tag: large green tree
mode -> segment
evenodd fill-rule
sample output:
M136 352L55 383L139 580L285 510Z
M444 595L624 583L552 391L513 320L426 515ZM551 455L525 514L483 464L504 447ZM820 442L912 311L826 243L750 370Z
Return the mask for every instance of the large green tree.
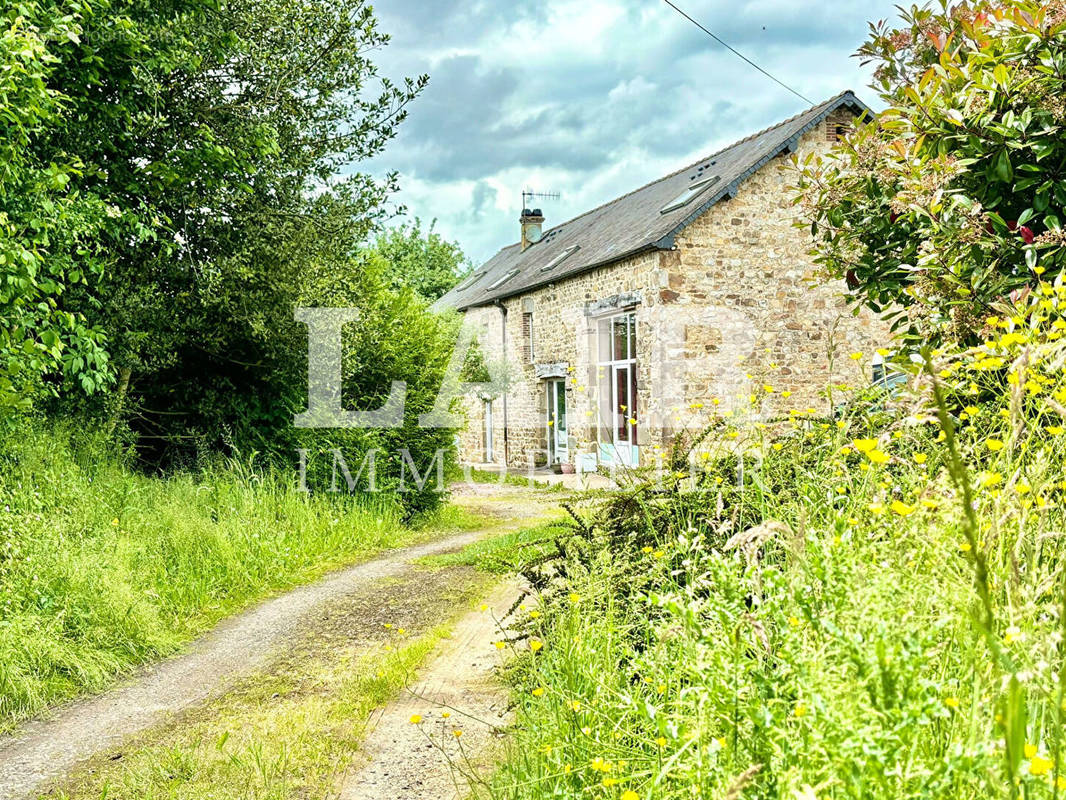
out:
M53 51L56 41L75 46L81 32L74 9L23 1L0 14L0 419L9 418L13 411L26 410L37 396L58 391L64 383L72 383L80 390L93 392L107 385L110 375L101 329L88 323L83 315L63 309L61 301L71 287L99 277L101 265L96 237L104 219L116 210L75 188L87 169L82 159L63 151L39 152L40 139L63 125L66 97L51 84L59 62Z
M118 376L114 411L127 411L143 442L182 448L181 442L211 445L235 423L237 398L248 399L275 375L293 338L278 332L292 325L305 274L325 268L344 269L381 214L381 202L394 187L394 178L377 181L357 172L338 179L341 170L381 152L427 78L393 83L379 76L369 55L389 41L377 27L372 8L361 0L87 0L79 6L82 35L53 42L49 85L65 97L65 125L54 127L35 144L40 160L68 153L86 166L74 181L77 191L116 211L105 219L100 239L109 259L105 273L64 302L105 329Z
M902 335L915 342L975 339L999 301L1033 284L1038 275L1057 275L1066 263L1066 137L1066 3L1023 0L950 4L942 0L937 7L902 10L901 22L877 24L859 54L876 65L876 85L886 109L844 142L829 160L810 158L802 170L801 189L808 224L817 241L817 256L832 277L846 277L858 299L889 315Z
M393 289L410 288L421 297L431 302L437 300L455 286L470 269L470 263L458 244L447 240L435 231L435 221L424 231L421 219L415 218L411 223L390 229L379 236L374 244L373 251L380 255L388 265L387 272L389 283Z

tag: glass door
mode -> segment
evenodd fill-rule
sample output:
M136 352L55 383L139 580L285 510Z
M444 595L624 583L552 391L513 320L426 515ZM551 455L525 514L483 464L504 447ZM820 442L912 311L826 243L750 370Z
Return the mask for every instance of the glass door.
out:
M638 462L637 432L638 416L636 345L636 315L632 311L602 319L599 325L599 344L600 420L599 433L601 462L636 466Z
M483 402L484 432L484 441L485 463L492 463L495 461L494 452L494 436L493 425L492 402L487 400Z
M549 464L553 465L568 461L568 427L565 380L553 380L547 382L547 436L549 456Z

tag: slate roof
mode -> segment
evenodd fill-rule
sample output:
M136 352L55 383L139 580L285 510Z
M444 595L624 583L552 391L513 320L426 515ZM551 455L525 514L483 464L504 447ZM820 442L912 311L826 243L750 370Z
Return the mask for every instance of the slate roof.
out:
M504 248L435 304L437 309L452 308L460 310L488 304L646 251L672 248L676 235L724 197L735 196L740 184L781 152L794 149L799 139L831 113L843 107L858 115L873 112L849 90L791 118L741 140L686 167L545 231L541 240L522 251L519 243ZM663 214L661 210L693 184L714 177L695 199L681 207ZM551 269L544 269L572 247L578 248ZM501 278L513 272L513 276L493 287Z

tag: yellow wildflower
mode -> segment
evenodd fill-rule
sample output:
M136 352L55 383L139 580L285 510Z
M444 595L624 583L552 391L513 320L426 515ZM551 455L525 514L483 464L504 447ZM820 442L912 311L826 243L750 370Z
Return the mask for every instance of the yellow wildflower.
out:
M420 724L423 720L422 715L415 714L410 717L409 722L412 724Z

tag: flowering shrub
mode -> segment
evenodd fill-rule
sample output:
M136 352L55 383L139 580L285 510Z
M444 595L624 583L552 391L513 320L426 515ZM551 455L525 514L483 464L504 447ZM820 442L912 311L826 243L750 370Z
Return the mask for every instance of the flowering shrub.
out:
M846 278L860 300L891 315L900 333L913 339L973 339L993 303L1033 283L1038 267L1054 276L1066 262L1066 235L1062 226L1066 192L1058 173L1066 151L1063 76L1066 72L1066 3L1002 0L904 12L900 27L878 26L860 54L877 65L877 79L885 110L842 143L830 159L809 158L802 166L799 183L805 222L817 239L817 257L830 275Z

